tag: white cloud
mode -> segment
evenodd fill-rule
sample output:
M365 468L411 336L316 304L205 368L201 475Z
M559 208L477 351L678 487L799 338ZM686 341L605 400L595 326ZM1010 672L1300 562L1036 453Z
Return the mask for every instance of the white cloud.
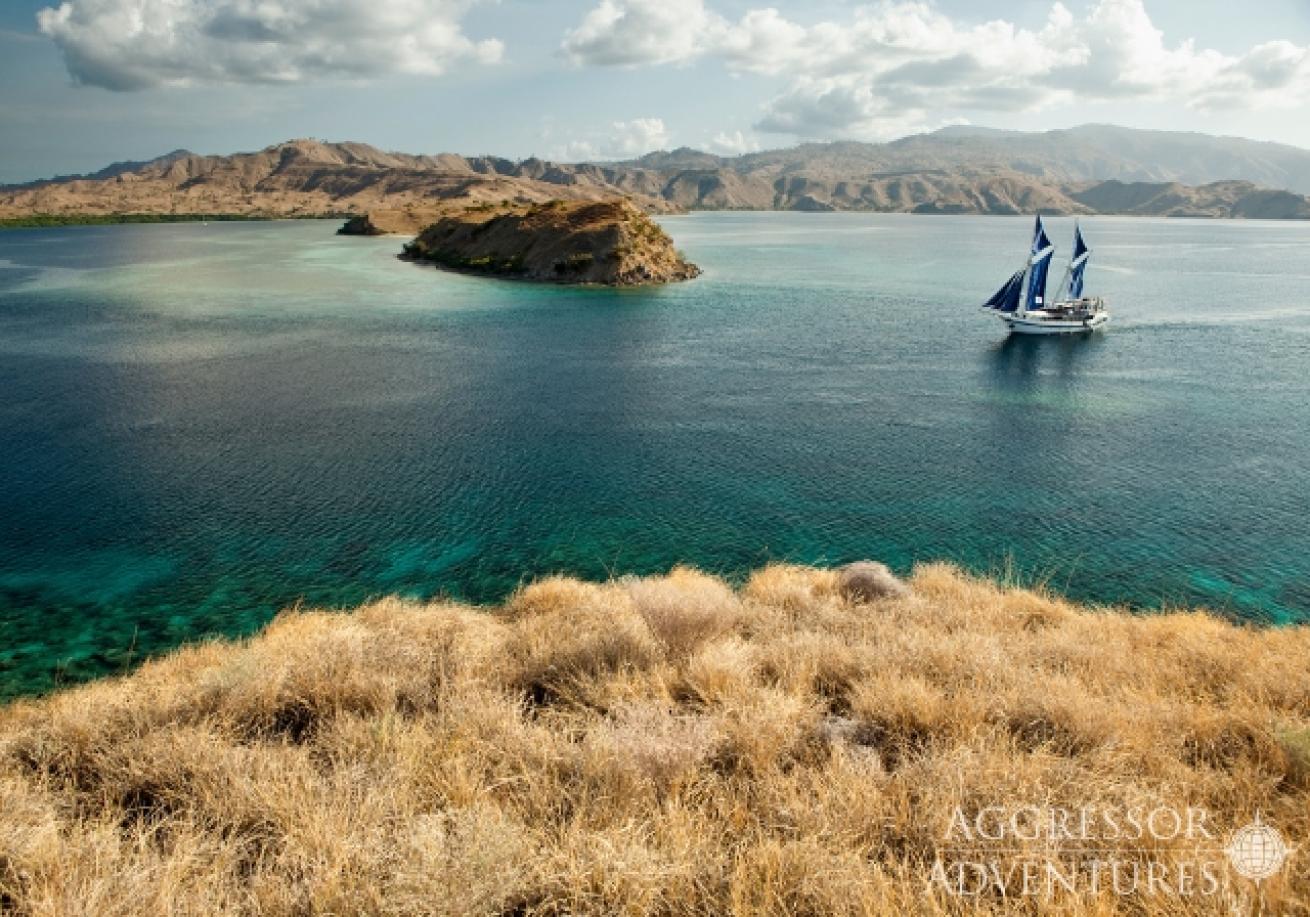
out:
M730 156L759 151L760 143L754 136L748 135L740 130L730 132L724 131L719 132L705 144L706 149L711 152Z
M549 151L549 158L565 162L592 162L636 158L646 153L667 148L670 144L670 133L661 118L648 117L612 122L608 131L573 138ZM552 128L546 132L547 137L554 132Z
M695 0L603 0L564 41L564 51L575 63L597 65L683 63L706 57L718 58L734 71L784 75L791 85L768 105L756 128L806 137L856 136L881 137L921 128L954 112L1035 110L1066 101L1122 99L1166 101L1201 109L1299 105L1310 99L1310 48L1275 40L1234 55L1197 47L1189 40L1170 47L1148 16L1143 0L1098 0L1081 19L1057 1L1041 28L1030 29L1002 20L971 24L953 20L928 2L888 2L857 8L847 20L800 25L772 9L751 10L734 23Z
M463 34L459 20L474 0L69 0L36 14L40 30L58 45L76 82L117 90L206 83L280 83L316 78L366 78L391 73L440 74L455 61L496 62L504 49L497 40L474 41Z
M633 156L667 147L670 136L662 120L658 118L639 118L628 121L614 122L610 142L611 149L626 155Z
M601 0L600 4L589 12L577 28L567 33L563 45L564 53L577 63L612 66L673 63L688 59L712 50L720 42L727 27L727 21L706 10L701 0Z

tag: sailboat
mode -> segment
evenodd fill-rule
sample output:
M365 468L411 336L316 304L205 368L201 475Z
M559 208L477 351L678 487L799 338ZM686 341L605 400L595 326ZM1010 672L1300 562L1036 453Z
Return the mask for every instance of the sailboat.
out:
M1083 296L1085 274L1090 252L1084 240L1079 226L1075 224L1073 254L1053 300L1047 301L1046 290L1049 271L1055 251L1038 214L1036 220L1032 244L1024 265L983 305L984 309L996 313L1012 332L1026 334L1063 334L1091 332L1106 324L1111 318L1102 298Z

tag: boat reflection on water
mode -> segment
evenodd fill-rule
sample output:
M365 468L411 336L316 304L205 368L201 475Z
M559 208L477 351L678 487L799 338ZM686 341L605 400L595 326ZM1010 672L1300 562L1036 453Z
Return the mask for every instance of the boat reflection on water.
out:
M1002 380L1022 380L1029 381L1042 374L1053 374L1065 379L1073 379L1088 365L1106 341L1101 335L1063 336L1010 335L994 345L990 353L990 366L993 376Z

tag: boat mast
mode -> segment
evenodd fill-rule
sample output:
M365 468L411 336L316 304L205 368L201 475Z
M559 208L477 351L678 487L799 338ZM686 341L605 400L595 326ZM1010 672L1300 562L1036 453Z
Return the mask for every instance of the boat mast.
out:
M1072 288L1073 273L1076 266L1085 261L1088 253L1085 247L1085 243L1082 244L1083 250L1080 254L1079 247L1082 242L1079 223L1075 220L1074 246L1060 285L1057 290L1056 302L1067 301L1073 299Z
M1023 271L1024 273L1016 315L1021 316L1025 314L1027 310L1026 308L1028 289L1032 272L1033 260L1030 254L1025 261Z
M1071 299L1081 299L1083 294L1085 271L1091 252L1081 234L1080 228L1076 223L1075 228L1073 252L1069 267L1069 289L1068 294Z
M1071 258L1067 265L1061 281L1057 289L1054 301L1058 303L1068 300L1067 292L1072 275L1074 254L1071 250ZM1077 235L1077 221L1075 221L1075 235Z

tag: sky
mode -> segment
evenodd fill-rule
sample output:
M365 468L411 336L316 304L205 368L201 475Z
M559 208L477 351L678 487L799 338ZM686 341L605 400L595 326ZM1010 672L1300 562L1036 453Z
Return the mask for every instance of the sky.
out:
M26 0L1 0L0 5L0 183L90 171L115 161L148 159L181 147L205 154L254 150L294 137L364 141L386 149L577 160L629 158L652 150L688 146L728 154L826 139L884 140L959 123L1042 131L1090 122L1235 135L1310 147L1310 0L1010 0L872 0Z

